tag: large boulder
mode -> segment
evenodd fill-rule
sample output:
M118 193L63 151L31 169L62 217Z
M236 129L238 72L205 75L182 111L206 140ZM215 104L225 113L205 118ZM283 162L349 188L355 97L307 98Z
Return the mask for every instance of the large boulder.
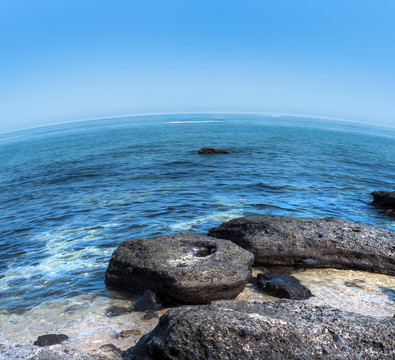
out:
M395 191L391 192L392 191L376 191L371 193L373 197L373 202L372 200L371 204L379 208L389 210L390 214L395 212Z
M325 267L349 269L357 269L395 275L395 232L373 226L365 225L360 222L354 223L345 219L332 217L323 219L301 218L286 216L264 215L260 216L251 216L235 219L209 231L209 236L230 240L255 254L255 263L261 265L275 265L313 267Z
M281 300L261 303L252 303L245 301L217 301L210 305L194 306L184 306L171 310L162 316L156 328L141 339L137 345L124 353L124 359L189 359L233 360L263 359L282 360L341 359L393 359L395 355L395 318L375 318L351 313L331 308L308 305L303 301Z
M177 302L196 304L208 303L214 300L235 298L244 288L251 276L251 266L253 262L253 254L243 249L232 242L189 233L179 233L156 238L138 239L123 242L113 254L106 272L106 285L126 289L136 293L152 290L165 299Z

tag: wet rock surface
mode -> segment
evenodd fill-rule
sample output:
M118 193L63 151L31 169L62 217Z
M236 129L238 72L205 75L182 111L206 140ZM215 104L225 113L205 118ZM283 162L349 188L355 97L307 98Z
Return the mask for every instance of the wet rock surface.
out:
M142 317L140 318L144 321L148 321L154 319L159 318L159 316L156 312L152 311L146 311Z
M171 310L160 318L160 322L154 330L143 337L137 345L124 353L124 359L253 359L301 359L392 359L395 355L395 336L394 332L395 318L391 317L381 319L345 312L332 308L307 305L304 301L279 300L281 301L261 303L251 303L244 301L217 301L209 305L195 306L184 306Z
M394 215L395 213L395 191L391 192L392 191L376 191L371 193L373 197L373 202L372 200L371 204L379 208L387 210L387 214Z
M268 294L276 297L297 300L309 299L313 295L308 288L301 284L299 280L293 276L289 275L273 274L267 274L261 273L257 275L257 286Z
M300 218L288 216L263 215L238 218L225 223L220 226L209 231L209 236L230 240L255 254L255 265L272 265L321 268L326 267L342 269L357 269L387 274L395 276L395 232L373 226L363 224L359 222L354 223L345 219L332 217L322 219Z
M211 147L205 147L199 150L198 149L198 154L229 154L229 152L225 150L213 148Z
M155 238L137 239L123 242L113 254L106 272L106 285L126 289L136 293L152 290L162 298L177 302L195 304L209 303L214 300L235 298L244 288L251 276L251 266L253 262L253 254L241 248L232 242L194 234L180 233Z
M47 335L42 335L38 337L38 338L34 343L33 345L38 346L48 346L52 345L59 344L68 339L70 338L67 335L63 334L45 334Z
M112 344L106 344L101 346L97 349L93 351L90 355L92 355L95 359L100 360L122 360L123 358L123 351L122 351L118 348Z

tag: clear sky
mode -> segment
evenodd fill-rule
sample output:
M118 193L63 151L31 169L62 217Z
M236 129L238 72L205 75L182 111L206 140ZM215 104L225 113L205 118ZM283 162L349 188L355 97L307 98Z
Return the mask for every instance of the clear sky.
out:
M270 0L217 1L173 0L0 0L0 132L52 123L144 113L215 112L293 113L342 118L395 126L395 0Z

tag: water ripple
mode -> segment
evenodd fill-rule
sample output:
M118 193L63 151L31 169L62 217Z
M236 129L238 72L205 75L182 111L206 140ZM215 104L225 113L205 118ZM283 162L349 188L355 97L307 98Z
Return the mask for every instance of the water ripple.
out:
M0 311L5 314L28 312L45 301L51 303L85 294L90 297L105 296L104 272L112 253L122 240L162 235L177 231L192 231L204 233L210 228L235 217L254 214L272 214L317 217L338 216L395 230L395 220L369 205L371 191L383 189L394 190L395 166L395 131L353 124L329 123L322 120L229 115L199 116L199 121L217 121L187 124L177 122L191 120L186 115L178 117L153 117L137 123L124 119L101 121L95 124L79 123L25 131L0 144L0 248ZM231 151L227 156L205 156L196 154L202 146L211 146ZM383 288L381 293L393 300L393 288Z

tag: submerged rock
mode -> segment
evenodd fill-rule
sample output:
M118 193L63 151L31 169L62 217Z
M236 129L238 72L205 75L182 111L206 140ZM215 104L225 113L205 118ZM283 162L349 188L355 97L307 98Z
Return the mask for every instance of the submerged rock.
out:
M221 149L219 149L208 147L206 147L199 150L198 151L199 154L229 154L229 152Z
M150 290L146 290L142 296L137 301L134 306L134 311L142 311L142 312L150 310L155 311L161 309L162 307L161 303L157 296L154 292Z
M370 193L373 197L373 202L372 200L371 204L379 208L385 209L391 211L389 212L393 214L395 211L395 191L391 192L392 191L377 191Z
M137 336L141 335L141 334L140 330L136 329L132 329L134 330L124 330L120 332L120 333L116 335L116 339L125 338L127 338L131 336Z
M33 345L40 346L48 346L52 345L59 344L68 339L70 338L67 335L63 334L45 334L47 335L43 335L39 336L37 340L35 341Z
M129 308L117 306L113 305L113 306L108 307L105 312L105 315L110 318L113 318L119 316L124 315L131 312L132 310Z
M395 318L375 318L351 313L331 308L309 305L302 301L281 300L261 303L251 303L244 301L216 301L210 305L194 306L184 306L171 310L161 317L160 322L154 330L143 337L137 345L124 353L124 359L234 359L281 359L285 360L338 359L389 359L395 356L395 338L394 334Z
M276 297L298 300L308 299L313 295L309 289L300 283L298 279L291 275L269 274L261 273L257 275L257 286L264 291L269 294Z
M127 289L136 293L148 290L154 291L162 298L178 302L196 304L208 303L214 300L235 298L244 288L251 276L251 267L254 255L229 241L193 234L179 233L156 238L138 239L123 242L113 254L106 272L106 285Z
M209 231L209 236L230 240L253 253L255 257L255 263L261 265L275 265L313 267L327 267L345 269L357 269L387 274L395 275L395 232L373 226L356 223L340 218L331 217L322 219L302 218L287 216L263 215L243 217L224 223L220 226Z

